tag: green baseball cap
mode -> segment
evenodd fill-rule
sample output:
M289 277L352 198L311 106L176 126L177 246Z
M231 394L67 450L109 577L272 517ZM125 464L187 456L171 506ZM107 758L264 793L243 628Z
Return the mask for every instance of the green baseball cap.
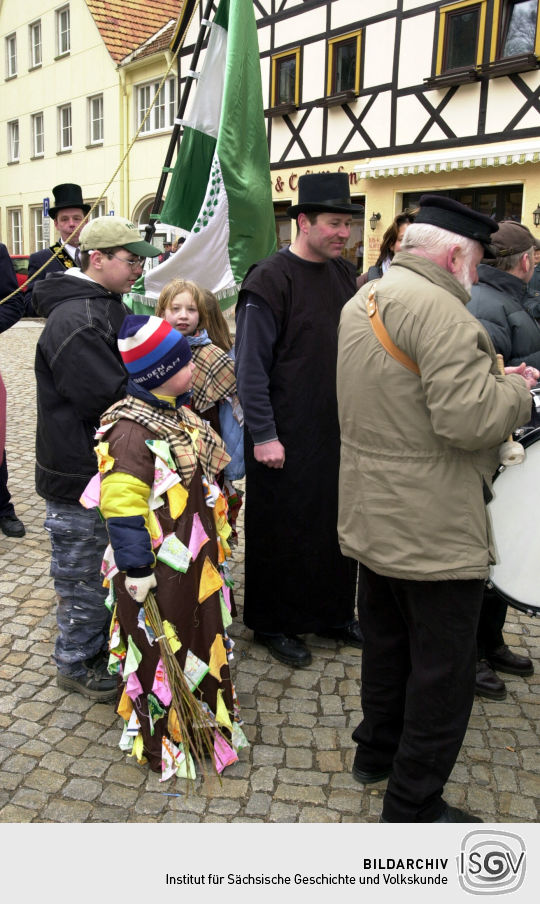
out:
M102 216L91 220L82 230L80 236L80 251L87 251L97 250L104 248L122 247L134 254L145 257L155 257L161 253L160 249L141 239L138 228L126 218L118 216Z

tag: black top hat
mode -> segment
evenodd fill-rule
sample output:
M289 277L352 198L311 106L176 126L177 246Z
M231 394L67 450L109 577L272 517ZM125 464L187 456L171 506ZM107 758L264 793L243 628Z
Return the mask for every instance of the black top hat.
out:
M56 186L52 189L54 197L55 205L49 208L49 217L55 219L60 210L68 208L80 208L85 215L90 211L91 205L85 204L83 200L81 187L77 184L65 183Z
M490 245L491 235L498 230L498 225L493 219L470 208L450 198L438 195L423 195L419 202L419 210L415 220L415 224L429 224L477 241L485 248L485 258L491 258L495 257Z
M289 217L296 218L299 213L314 212L327 212L344 213L352 215L358 215L364 212L364 205L353 205L350 198L349 179L347 173L333 173L308 174L301 176L298 183L298 203L288 208L287 213Z

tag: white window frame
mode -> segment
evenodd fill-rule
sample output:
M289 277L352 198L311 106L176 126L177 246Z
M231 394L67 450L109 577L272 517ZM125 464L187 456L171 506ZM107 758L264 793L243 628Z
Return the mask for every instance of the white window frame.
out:
M72 137L73 133L72 124L72 115L71 104L67 104L58 107L58 146L60 152L71 151L72 149ZM69 122L66 121L68 118Z
M9 239L11 252L10 253L14 255L23 253L23 233L22 212L22 208L10 208L8 211L8 219Z
M39 112L31 116L32 144L32 154L34 158L43 157L44 155L44 117L43 112Z
M107 216L107 206L106 199L102 199L96 207L91 211L89 219L93 219L98 217ZM95 200L88 199L87 202L89 204L93 207Z
M34 252L42 250L48 246L48 242L44 236L43 225L43 208L41 204L40 206L35 206L30 208L31 220L31 236L32 248Z
M103 95L102 93L87 98L88 110L88 141L89 145L99 145L103 144L104 138L103 96ZM99 114L96 117L96 106Z
M8 163L14 163L19 162L20 158L20 138L19 119L7 122L8 136Z
M169 130L173 128L176 111L176 82L174 78L168 78L161 88L160 95L156 101L149 116L140 132L141 135L155 134ZM136 101L135 105L136 115L136 130L138 130L152 102L160 84L160 80L154 80L136 85Z
M57 57L65 56L70 53L70 10L69 3L55 11L56 23L56 53Z
M30 69L34 69L40 67L42 64L42 38L41 19L32 22L29 26L29 42L30 64Z
M6 79L17 77L17 44L16 33L13 33L5 37L6 70Z

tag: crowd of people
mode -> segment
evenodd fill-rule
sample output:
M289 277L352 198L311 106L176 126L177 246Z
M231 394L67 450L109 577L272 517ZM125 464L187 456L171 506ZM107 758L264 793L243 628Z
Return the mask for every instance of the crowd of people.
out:
M234 762L246 741L230 667L233 645L227 629L237 613L228 563L242 494L232 482L246 477L244 622L273 658L294 668L309 668L313 658L306 636L313 633L362 649L361 721L355 730L354 778L365 785L387 780L381 822L480 822L479 818L445 802L442 792L462 746L475 693L502 700L507 691L497 672L530 676L532 661L511 651L503 638L506 603L487 581L494 556L486 508L502 442L532 419L531 392L540 377L540 305L529 285L535 275L535 239L517 222L499 223L448 198L426 194L416 210L399 213L384 235L379 260L362 276L343 256L353 218L364 210L351 202L348 177L342 172L300 176L298 202L287 211L297 225L292 244L249 269L239 294L234 345L215 295L185 278L165 285L153 315L132 315L123 302L147 260L160 254L127 219L114 216L90 220L79 185L56 185L51 213L60 242L30 258L32 306L46 321L36 348L37 413L36 490L45 500L57 610L56 667L59 686L102 702L114 700L123 724L120 747L163 775L192 777L208 756L217 772ZM27 302L8 279L0 245L1 284L1 330L17 320ZM7 536L21 536L8 491L4 450L0 486L0 526Z

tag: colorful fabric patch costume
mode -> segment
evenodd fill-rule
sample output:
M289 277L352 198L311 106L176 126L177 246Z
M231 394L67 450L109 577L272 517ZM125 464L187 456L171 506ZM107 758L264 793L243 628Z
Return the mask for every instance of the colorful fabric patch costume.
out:
M125 721L120 746L166 779L175 774L190 778L196 777L192 758L202 734L218 772L237 759L237 751L246 744L229 667L233 645L226 630L231 621L231 583L226 561L229 551L226 503L214 480L229 459L216 433L190 410L158 394L169 375L185 365L184 338L157 318L128 316L123 332L136 329L138 321L144 321L142 352L125 351L120 334L119 346L130 375L127 398L109 408L102 418L97 450L100 474L100 508L106 521L111 543L103 569L110 586L109 602L112 612L109 670L120 677L118 712ZM142 603L133 598L130 582L138 584L151 574L158 584ZM187 721L174 703L180 692L188 695L191 720ZM161 354L158 372L147 350L154 342ZM151 607L157 606L159 630ZM140 377L140 369L146 367L146 378Z

